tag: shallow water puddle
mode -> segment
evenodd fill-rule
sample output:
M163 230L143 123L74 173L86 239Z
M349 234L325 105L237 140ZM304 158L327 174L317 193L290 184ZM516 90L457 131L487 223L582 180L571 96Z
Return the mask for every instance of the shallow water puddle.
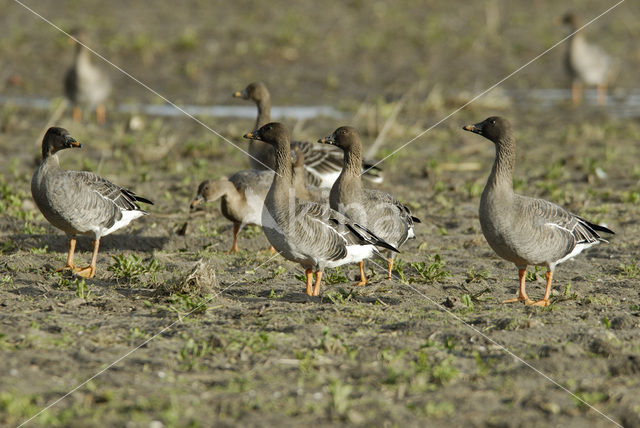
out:
M272 107L271 113L272 119L288 118L300 120L310 119L321 116L336 118L341 118L345 115L331 106L290 106L286 107ZM178 106L192 116L248 118L254 118L256 114L256 107L252 105L248 106L230 106L222 105L208 106L183 105ZM172 105L166 104L119 104L115 110L122 113L141 114L153 116L180 116L184 113ZM0 95L0 104L11 105L36 109L50 109L60 98L50 99L39 97L16 96L10 97Z

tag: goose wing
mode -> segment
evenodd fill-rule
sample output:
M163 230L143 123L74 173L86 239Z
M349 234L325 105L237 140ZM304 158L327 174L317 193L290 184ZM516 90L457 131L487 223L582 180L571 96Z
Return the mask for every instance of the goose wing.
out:
M539 199L529 199L529 210L536 218L537 224L548 228L559 229L572 238L576 244L593 243L605 240L598 234L597 230L605 231L610 233L614 233L603 226L595 225L555 204L545 200Z
M396 248L379 238L368 229L351 221L345 216L325 205L309 202L300 201L296 207L296 219L300 219L296 223L294 232L298 239L298 243L301 247L309 249L311 253L318 254L320 258L329 261L335 261L345 258L347 254L347 246L356 245L374 245L383 247L397 252Z
M541 199L536 199L519 196L516 200L516 215L511 240L518 240L518 252L526 259L536 263L546 262L552 264L560 263L578 254L584 249L605 240L599 236L598 231L614 233L603 226L593 224L555 204Z
M418 218L413 216L410 209L388 193L377 190L369 189L365 189L365 210L372 220L368 222L370 229L377 233L380 237L397 246L402 245L407 239L415 237L414 232L414 223L421 221Z
M333 146L307 142L305 141L293 141L291 145L294 157L297 149L303 154L305 171L307 172L306 181L307 184L318 186L322 185L327 176L338 176L342 168L342 164L343 154L341 150Z
M336 180L342 169L343 159L343 151L336 146L325 144L320 144L303 141L293 141L291 144L294 157L296 149L300 150L304 157L304 165L307 172L306 181L307 185L321 186L330 178L331 184ZM382 177L380 173L380 169L367 162L363 161L362 167L364 172L363 178L377 183L382 182Z
M111 203L121 210L135 210L142 211L140 207L137 203L140 202L150 204L154 204L149 200L137 195L132 191L117 185L102 177L90 172L84 171L67 171L71 176L72 181L83 187L85 194L89 195L91 192Z

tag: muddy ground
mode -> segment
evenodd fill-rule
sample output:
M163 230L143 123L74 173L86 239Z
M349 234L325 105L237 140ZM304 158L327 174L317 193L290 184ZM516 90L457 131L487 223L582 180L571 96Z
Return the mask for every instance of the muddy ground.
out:
M217 202L194 214L187 207L199 182L249 167L245 155L188 117L163 118L140 116L144 126L131 129L130 115L109 114L106 126L98 126L90 115L79 125L66 113L55 123L70 130L85 148L60 154L63 168L92 170L155 201L147 216L102 241L96 278L85 281L54 271L64 263L67 239L44 220L31 199L29 183L39 157L40 136L53 111L28 110L5 103L0 112L0 426L17 426L78 386L77 390L29 422L29 426L505 426L640 426L640 221L640 120L618 116L589 102L577 108L562 100L543 105L516 103L507 93L509 89L566 88L561 46L430 131L384 162L385 181L380 187L404 200L422 220L416 239L403 246L393 280L385 280L382 267L370 262L371 286L353 287L357 266L328 270L320 298L306 297L300 267L266 251L268 241L257 227L240 233L240 254L225 254L231 245L231 224L221 216ZM384 143L375 157L382 158L560 39L564 32L551 21L570 7L594 18L608 7L601 2L493 1L468 3L403 1L397 2L347 2L320 9L308 0L293 5L190 1L178 9L168 2L147 6L125 2L26 2L65 30L81 24L90 29L95 49L168 98L178 103L243 105L229 96L258 78L268 82L276 105L331 105L344 111L345 118L287 122L299 139L316 140L346 122L360 128L368 146L387 125ZM493 160L492 143L459 129L493 114L508 116L516 128L518 159L514 183L519 192L552 200L617 232L612 239L557 267L550 307L534 308L500 302L517 294L517 270L495 256L483 238L477 217L478 200ZM18 4L5 1L0 46L3 78L18 75L6 83L4 95L60 97L61 78L71 54L66 38ZM589 35L621 59L623 66L615 91L616 97L637 86L639 6L629 1L590 27ZM116 85L111 103L162 101L111 68ZM240 147L247 147L240 135L252 129L253 120L203 117L202 121ZM531 270L528 291L535 297L543 295L544 272ZM79 240L77 260L89 262L89 240ZM390 119L398 102L402 103L398 117ZM186 236L176 233L188 221Z

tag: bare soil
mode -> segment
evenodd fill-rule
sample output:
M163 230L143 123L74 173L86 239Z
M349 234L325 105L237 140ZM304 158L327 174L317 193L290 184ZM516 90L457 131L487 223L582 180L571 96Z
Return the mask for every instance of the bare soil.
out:
M15 427L61 397L60 401L30 421L30 426L521 426L640 426L640 166L640 120L614 116L609 109L588 103L574 109L567 100L543 105L520 105L500 90L567 87L561 64L562 45L384 161L384 188L408 204L421 220L416 238L403 246L392 281L385 279L381 262L369 263L371 286L354 287L357 265L327 271L320 298L305 296L300 267L268 252L268 242L258 227L240 232L240 254L229 254L232 225L221 216L217 202L191 214L187 207L201 179L220 177L248 167L247 157L236 147L247 147L240 135L252 129L253 120L203 117L202 121L229 140L224 141L188 117L163 118L139 116L144 126L133 131L129 115L108 113L108 124L99 127L88 113L83 123L74 123L68 110L55 125L66 127L85 147L60 154L63 168L92 170L155 201L146 217L102 240L96 277L86 282L55 270L64 264L68 242L40 215L30 195L30 180L39 160L41 135L52 112L0 106L0 347L0 425ZM343 122L325 118L304 122L286 121L298 139L317 140L345 123L361 129L367 145L372 144L400 101L400 114L389 122L384 143L376 157L383 158L560 39L564 32L552 22L567 6L548 1L402 2L346 2L321 7L310 1L289 3L215 2L154 3L106 2L25 2L64 30L81 24L90 29L94 49L176 103L242 105L230 95L255 79L268 82L275 105L333 105L346 113ZM616 231L609 244L599 245L557 268L549 308L500 303L517 294L517 268L497 257L484 241L477 217L478 200L494 158L492 143L459 129L494 114L506 115L516 128L518 159L514 183L518 192L549 199ZM5 95L61 97L61 78L72 54L65 37L15 2L6 2L1 18L0 77L21 76L6 83ZM621 94L636 85L640 5L628 1L589 27L589 37L610 50L624 64L614 93ZM106 64L116 83L111 105L127 102L161 102L156 96ZM608 7L601 2L589 1L568 5L593 18ZM543 296L544 271L530 269L529 295ZM89 262L90 241L79 239L77 261ZM186 235L177 233L187 223Z

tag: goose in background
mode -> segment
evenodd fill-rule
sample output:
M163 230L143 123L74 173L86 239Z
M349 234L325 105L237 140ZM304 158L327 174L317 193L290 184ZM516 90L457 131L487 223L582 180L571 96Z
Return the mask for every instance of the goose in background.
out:
M298 148L303 154L305 158L306 184L319 187L331 187L340 173L342 165L342 152L331 146L322 146L308 141L292 141L291 149ZM234 97L252 101L256 104L258 113L254 129L255 131L270 121L271 101L270 94L265 84L261 82L256 82L248 85L244 90L235 92ZM274 153L270 146L260 141L252 140L249 145L250 163L253 169L275 169ZM367 162L363 162L361 168L364 173L363 178L374 183L381 183L383 179L378 168Z
M71 33L78 41L76 48L72 65L66 72L64 80L64 91L66 96L73 106L73 119L77 122L81 121L82 115L81 107L85 107L96 110L96 119L99 124L104 124L106 121L106 110L103 103L108 97L111 91L111 83L109 77L98 67L91 60L91 52L85 47L86 33L82 30L76 30Z

